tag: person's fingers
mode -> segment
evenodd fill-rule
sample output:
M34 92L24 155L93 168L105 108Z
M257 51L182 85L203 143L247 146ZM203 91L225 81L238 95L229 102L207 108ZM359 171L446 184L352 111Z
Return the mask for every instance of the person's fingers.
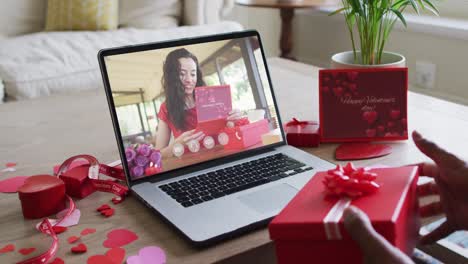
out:
M438 215L444 213L443 207L441 202L439 201L438 201L420 207L419 209L419 213L421 217L428 217Z
M417 189L418 196L422 197L425 196L435 195L439 194L439 189L436 183L432 181L418 186Z
M205 136L204 135L203 131L200 131L184 138L184 142L188 142L201 136Z
M420 176L427 176L433 178L438 177L439 175L439 169L437 165L433 163L428 163L424 162L422 163L416 164L418 167Z
M205 137L205 135L203 132L202 134L198 136L193 140L200 141Z
M448 152L441 148L435 143L421 136L417 131L413 131L412 136L415 143L418 149L423 153L433 160L437 165L456 166L463 165L464 162L451 153Z
M386 240L381 237L373 228L367 215L359 209L353 206L349 206L344 212L344 223L347 230L353 239L355 241L356 241L363 252L364 255L371 254L378 249L382 249L385 245Z
M445 222L431 232L424 236L420 239L421 244L430 244L435 242L447 236L453 232L454 230L446 220Z
M181 134L180 136L183 138L187 137L193 134L193 132L194 134L196 130L194 129L192 130L186 131Z
M227 120L231 121L232 120L236 120L240 118L241 117L240 113L236 113L229 115L227 118Z

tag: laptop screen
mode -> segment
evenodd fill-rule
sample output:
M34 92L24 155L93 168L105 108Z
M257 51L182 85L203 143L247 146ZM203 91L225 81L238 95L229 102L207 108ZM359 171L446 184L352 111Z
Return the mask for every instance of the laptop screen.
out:
M259 39L255 36L206 42L188 45L105 56L104 61L117 118L117 124L125 150L125 156L131 179L137 179L164 173L168 171L262 147L283 141L273 97L267 74Z

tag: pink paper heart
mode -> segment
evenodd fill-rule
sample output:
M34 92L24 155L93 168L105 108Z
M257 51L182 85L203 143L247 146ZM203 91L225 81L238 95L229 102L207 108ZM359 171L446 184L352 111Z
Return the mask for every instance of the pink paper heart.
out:
M127 260L127 264L147 264L151 263L160 264L166 263L166 256L163 250L160 248L156 246L148 246L150 247L145 247L139 250L138 255L130 256Z
M66 227L68 227L73 226L78 224L81 216L81 213L79 209L75 209L71 214L60 222L57 226ZM49 219L49 222L52 224L50 225L54 225L67 213L68 209L68 208L61 211L56 215L57 219ZM39 222L36 226L36 228L38 227L40 223Z
M110 231L107 235L107 240L104 241L103 244L104 247L109 248L121 247L126 245L138 239L138 236L133 232L129 230L125 229L117 229Z
M17 192L18 188L22 186L23 185L25 181L29 176L17 176L13 177L0 181L0 192L7 193L13 193Z
M73 226L78 224L81 216L81 213L79 209L75 209L72 213L61 222L57 225L59 226L66 227ZM67 207L67 209L60 211L62 212L57 213L57 218L60 219L67 213L68 209Z

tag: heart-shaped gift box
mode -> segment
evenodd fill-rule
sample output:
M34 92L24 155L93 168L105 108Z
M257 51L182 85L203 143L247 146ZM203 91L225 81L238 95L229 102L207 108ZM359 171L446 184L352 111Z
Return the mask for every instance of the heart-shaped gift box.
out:
M33 219L45 217L56 213L64 209L66 206L65 185L63 181L54 176L48 175L36 175L27 178L25 182L18 190L19 198L21 202L22 210L24 217L27 218Z

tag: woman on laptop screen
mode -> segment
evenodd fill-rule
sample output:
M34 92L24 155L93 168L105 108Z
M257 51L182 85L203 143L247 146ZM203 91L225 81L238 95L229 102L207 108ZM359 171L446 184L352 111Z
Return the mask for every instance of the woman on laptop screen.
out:
M205 86L202 74L197 57L183 47L170 52L165 59L163 66L163 70L162 85L166 101L161 104L158 115L159 121L156 134L156 149L160 150L163 157L168 157L173 156L173 149L176 144L184 146L189 142L193 140L200 142L206 135L201 131L196 131L197 122L197 118L194 93L195 87ZM234 120L240 118L240 113L237 109L230 112L227 120ZM170 143L171 134L175 139Z

